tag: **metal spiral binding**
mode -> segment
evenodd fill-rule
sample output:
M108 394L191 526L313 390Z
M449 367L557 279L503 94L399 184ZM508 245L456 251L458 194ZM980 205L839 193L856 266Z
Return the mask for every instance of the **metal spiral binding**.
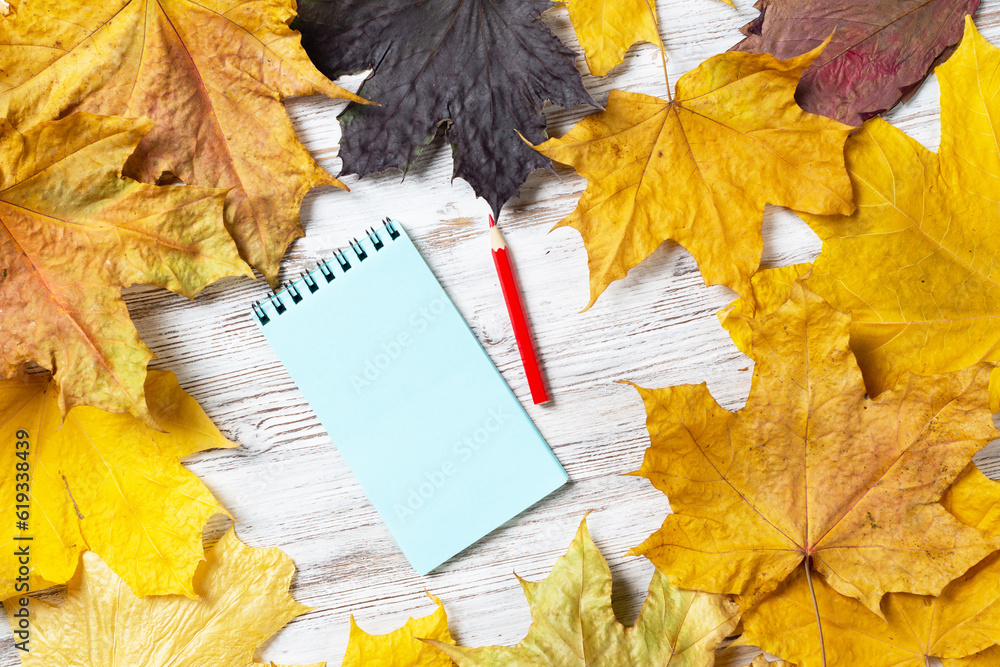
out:
M281 287L263 299L251 303L252 311L262 326L268 324L271 318L261 304L270 303L275 315L282 315L288 310L288 306L300 303L304 298L303 293L296 284L297 280L289 280ZM332 283L337 276L327 258L318 262L313 270L300 272L299 279L308 290L309 294L317 292L323 284ZM375 253L385 248L385 241L379 232L384 232L392 242L400 237L400 232L389 218L384 218L381 230L373 227L366 230L365 234L371 243ZM359 240L355 238L348 242L350 249L354 254L358 263L362 262L370 256ZM343 273L351 269L351 261L343 249L338 249L332 254ZM291 299L291 305L282 300L284 295ZM316 279L321 276L325 280L322 282Z
M302 297L295 286L292 280L286 282L285 286L285 290L296 304L302 301Z
M317 263L317 270L319 270L328 283L333 281L335 277L332 270L325 259Z
M356 238L350 241L350 247L354 252L360 262L367 258L367 254L364 250L360 243L359 243Z

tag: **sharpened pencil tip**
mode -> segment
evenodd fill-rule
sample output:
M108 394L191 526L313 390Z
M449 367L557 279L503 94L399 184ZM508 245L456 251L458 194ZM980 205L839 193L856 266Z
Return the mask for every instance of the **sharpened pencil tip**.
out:
M490 214L489 217L489 227L492 228L496 225L495 220L492 214Z

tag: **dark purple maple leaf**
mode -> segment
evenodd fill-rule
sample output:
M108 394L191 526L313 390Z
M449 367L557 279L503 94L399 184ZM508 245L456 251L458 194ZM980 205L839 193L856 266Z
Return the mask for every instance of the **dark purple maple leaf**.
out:
M517 133L536 144L547 138L541 108L546 99L565 108L581 104L598 106L584 88L572 52L561 43L537 17L552 5L551 0L299 0L298 17L291 26L301 32L304 48L318 68L330 78L371 68L375 71L363 84L358 94L382 106L349 105L341 115L343 173L363 175L395 167L405 171L444 122L454 153L454 175L466 179L497 213L535 168L551 168L551 162L524 142Z
M883 113L911 96L934 67L948 57L961 39L964 28L964 15L975 13L980 0L758 0L759 17L741 29L747 37L731 49L745 52L768 53L783 59L811 50L833 33L832 41L816 61L804 72L796 92L796 100L803 109L858 126L870 117Z

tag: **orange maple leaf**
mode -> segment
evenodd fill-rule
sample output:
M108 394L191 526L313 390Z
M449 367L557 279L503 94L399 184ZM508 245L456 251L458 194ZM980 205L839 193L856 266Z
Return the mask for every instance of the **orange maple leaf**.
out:
M299 141L281 102L287 96L318 94L365 102L326 79L312 64L300 46L300 36L287 27L295 12L294 0L251 1L247 0L37 0L11 3L12 13L0 25L0 115L22 129L72 110L154 120L155 128L143 138L124 173L148 184L173 175L190 185L230 189L226 204L227 226L244 258L275 286L280 261L289 244L303 234L297 211L307 191L317 185L343 186L316 163Z
M75 405L91 405L109 412L128 412L154 426L144 394L147 363L154 355L140 340L121 295L121 288L133 284L157 285L192 298L205 286L224 276L252 275L223 226L224 190L189 187L155 187L119 177L120 167L152 127L151 121L104 117L80 113L58 121L43 122L19 133L0 119L0 377L12 377L20 365L31 360L53 371L59 390L59 405L64 415Z
M839 593L856 598L877 614L883 593L897 591L932 595L998 547L998 539L956 520L937 500L980 448L996 435L987 402L988 364L937 376L905 375L898 385L872 400L866 394L862 376L848 345L849 316L834 310L817 295L795 283L788 301L769 315L749 322L753 337L750 352L756 362L751 393L744 408L734 413L719 407L703 384L640 391L646 406L651 443L639 473L668 495L674 513L634 553L648 556L679 587L745 596L748 603L771 591L807 560Z

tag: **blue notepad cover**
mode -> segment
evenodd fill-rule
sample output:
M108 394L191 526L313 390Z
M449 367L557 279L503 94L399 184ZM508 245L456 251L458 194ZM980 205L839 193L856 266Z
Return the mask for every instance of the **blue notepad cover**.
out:
M312 407L414 569L424 575L566 483L566 473L401 226L395 221L388 224L399 234L392 240L387 227L379 228L336 257L255 306L255 321Z

